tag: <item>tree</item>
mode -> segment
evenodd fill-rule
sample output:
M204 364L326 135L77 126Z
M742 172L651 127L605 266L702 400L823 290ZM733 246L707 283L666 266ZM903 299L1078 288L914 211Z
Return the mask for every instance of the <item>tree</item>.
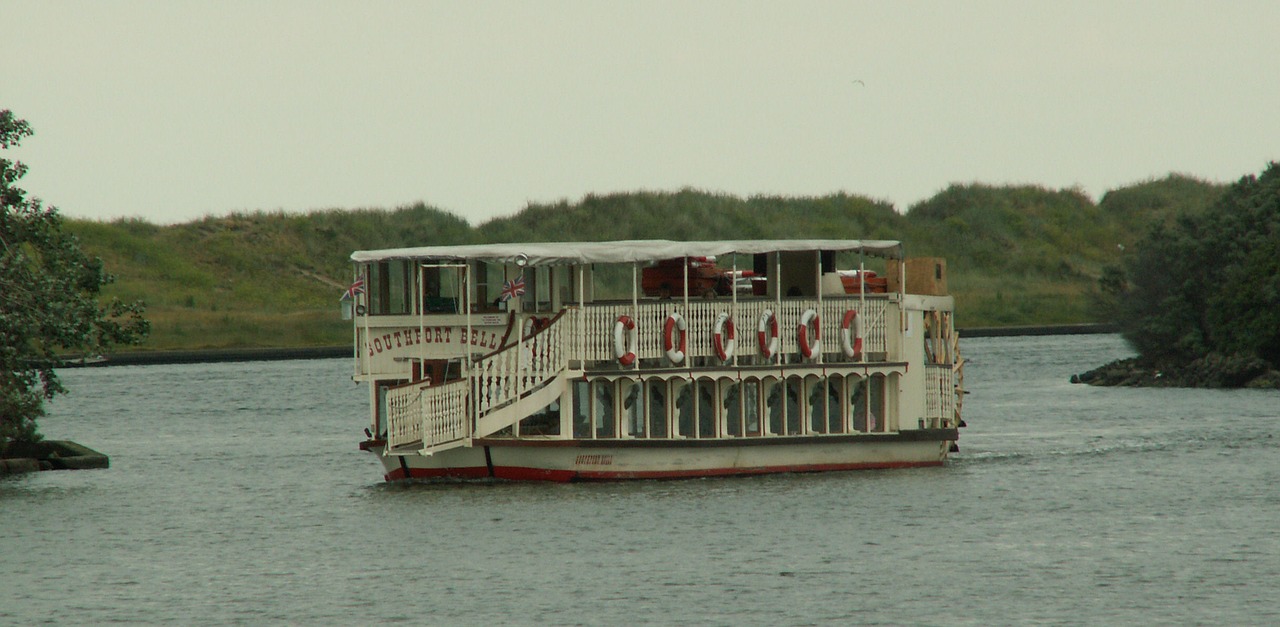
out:
M1138 245L1136 253L1126 260L1122 275L1113 270L1104 275L1102 290L1113 298L1108 308L1135 349L1145 358L1157 362L1186 362L1213 354L1260 359L1280 369L1280 164L1271 163L1261 175L1243 177L1204 212L1184 214L1171 224L1157 224Z
M139 343L150 329L142 314L144 307L141 302L126 304L115 298L99 301L101 288L114 278L105 272L100 259L87 257L75 237L62 231L62 220L55 207L44 207L39 199L27 199L25 191L15 186L28 170L24 164L0 157L0 455L13 443L39 441L36 420L44 414L44 402L65 391L54 370L68 353L101 354L114 345ZM33 134L28 122L15 118L8 109L0 111L0 149L7 150Z

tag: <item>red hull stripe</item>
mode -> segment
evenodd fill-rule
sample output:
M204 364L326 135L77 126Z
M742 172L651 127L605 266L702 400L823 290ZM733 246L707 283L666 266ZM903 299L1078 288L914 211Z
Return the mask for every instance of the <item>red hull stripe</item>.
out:
M817 464L803 464L750 468L722 468L669 471L632 471L556 470L524 467L498 466L493 467L493 477L517 481L552 481L556 482L640 479L666 479L794 473L879 469L891 469L942 466L942 461L923 461L919 462L884 462ZM385 475L386 481L396 481L408 478L419 479L446 478L471 479L489 478L489 470L485 467L460 467L456 468L410 468L410 478L399 468Z

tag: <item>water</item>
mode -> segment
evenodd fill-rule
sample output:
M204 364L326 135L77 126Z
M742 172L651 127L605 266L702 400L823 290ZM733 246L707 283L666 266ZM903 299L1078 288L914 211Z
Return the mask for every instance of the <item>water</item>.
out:
M112 456L110 470L39 473L0 481L0 624L603 624L1140 624L1163 623L1274 624L1280 621L1280 537L1276 532L1280 514L1280 393L1263 391L1143 390L1071 386L1068 376L1130 353L1115 336L964 339L967 389L961 451L945 468L617 484L384 484L375 458L356 449L364 423L365 390L350 382L346 360L128 367L63 371L72 395L56 399L41 427L48 438L76 440Z

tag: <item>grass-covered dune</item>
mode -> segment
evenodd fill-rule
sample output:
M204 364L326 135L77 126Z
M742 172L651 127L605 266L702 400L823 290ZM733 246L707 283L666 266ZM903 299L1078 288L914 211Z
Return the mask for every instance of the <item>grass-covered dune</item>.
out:
M145 301L153 332L141 349L179 349L340 345L351 341L350 323L339 320L338 298L353 275L347 256L358 249L482 242L636 239L858 238L903 240L909 255L947 257L950 289L958 301L958 324L969 327L1094 322L1090 296L1104 267L1115 262L1153 225L1184 211L1201 211L1226 188L1178 174L1110 191L1098 203L1076 189L1052 190L1034 186L954 185L901 213L888 203L845 193L819 197L741 197L690 190L589 195L575 202L530 205L517 214L474 225L449 212L420 204L391 210L324 210L301 214L259 212L239 213L163 227L133 218L108 222L68 220L66 224L90 254L101 257L117 281L105 289L106 294Z

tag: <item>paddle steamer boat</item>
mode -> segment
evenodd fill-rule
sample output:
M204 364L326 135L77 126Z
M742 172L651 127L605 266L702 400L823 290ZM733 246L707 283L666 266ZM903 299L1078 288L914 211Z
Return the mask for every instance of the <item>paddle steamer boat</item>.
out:
M474 244L354 252L356 281L344 299L353 320L354 380L366 384L371 418L361 448L378 454L388 481L436 477L566 481L666 478L943 465L959 435L963 372L942 259L904 259L900 242L845 240L649 241ZM836 270L838 260L857 269Z

